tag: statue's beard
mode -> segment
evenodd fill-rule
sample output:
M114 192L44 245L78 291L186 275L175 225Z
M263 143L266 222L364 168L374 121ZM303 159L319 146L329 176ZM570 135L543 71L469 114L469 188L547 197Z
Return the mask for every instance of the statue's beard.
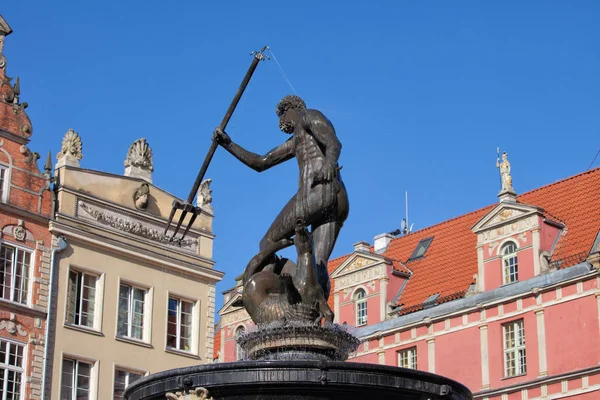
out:
M280 119L279 124L280 129L284 132L290 134L294 132L294 126L293 122L288 120L282 119Z

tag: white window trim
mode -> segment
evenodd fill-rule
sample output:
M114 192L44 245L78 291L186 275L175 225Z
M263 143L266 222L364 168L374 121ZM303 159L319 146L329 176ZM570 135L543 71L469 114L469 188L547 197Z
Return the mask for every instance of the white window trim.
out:
M151 343L152 331L153 293L153 288L136 282L119 278L116 303L117 305L117 310L115 322L115 337L122 338L128 340L139 341L147 344ZM136 288L145 290L146 292L144 299L143 334L143 339L138 339L132 338L128 336L122 336L118 334L120 287L121 285L125 285Z
M517 242L511 239L507 239L499 247L498 253L501 258L502 272L501 270L502 276L502 281L504 285L515 283L519 281L519 277L518 264L519 266L518 257L519 247ZM505 260L515 257L516 258L517 272L516 276L516 280L512 281L507 281L506 276L506 271ZM508 255L503 254L503 249L510 244L513 244L515 247L515 252L507 254Z
M417 369L418 357L417 346L414 346L402 349L397 352L397 364L399 367L403 367L401 363L402 354L407 354L409 363L409 366L403 368L413 369Z
M113 364L112 385L111 396L111 400L113 396L114 398L114 393L115 385L116 381L115 380L116 371L118 370L125 371L131 373L136 373L142 375L142 377L149 375L149 371L128 367L118 364Z
M367 302L368 298L366 289L359 287L354 292L352 296L353 303L355 307L355 314L356 326L364 326L368 325L368 306ZM364 304L365 316L365 322L360 324L359 318L359 303ZM355 299L361 290L364 294L364 298L360 300Z
M502 324L503 356L503 370L505 378L510 378L527 374L527 365L526 342L525 327L523 318ZM506 346L506 327L511 324L515 329L515 346L509 349ZM515 375L509 375L507 367L507 353L514 353L515 361ZM522 349L525 351L525 365L524 372L520 372L522 368L520 364L521 362L518 351ZM518 332L523 332L523 345L517 345L518 339ZM519 324L523 328L520 330L516 329Z
M165 327L165 349L170 351L181 352L187 354L198 355L199 343L199 315L200 302L199 300L190 298L184 295L181 295L174 292L168 292L166 300ZM189 350L179 349L176 347L172 347L167 345L168 336L169 298L175 298L181 301L191 302L193 306L192 311L192 321L191 349Z
M28 343L15 340L10 338L2 337L0 339L4 341L9 343L18 345L23 346L22 370L21 379L20 398L25 398L25 392L27 380L26 377L28 361ZM10 368L10 369L14 370L14 367Z
M242 334L246 332L247 331L247 327L243 324L239 324L234 330L234 334L235 352L235 357L236 361L240 360L244 359L239 357L239 351L241 351L243 355L246 355L244 350L238 345L237 340L237 333L240 329L243 330Z
M65 283L65 301L63 313L64 317L64 325L97 332L102 332L102 316L104 300L105 273L82 267L75 265L70 265L66 272ZM96 286L96 300L94 306L94 320L93 327L89 327L72 323L68 315L68 300L69 274L71 271L75 271L90 275L93 275L97 277Z
M2 162L0 164L0 169L5 169L6 171L5 179L3 185L2 191L2 195L0 198L0 202L4 203L8 203L10 198L10 194L12 169L12 165L7 165L6 163Z
M89 393L90 400L96 400L98 392L97 388L98 384L98 379L99 361L86 357L77 355L70 353L62 352L60 360L59 378L58 389L58 397L60 397L61 390L62 386L63 368L63 362L65 358L73 360L91 364L90 384L90 388Z
M25 251L30 253L31 255L29 270L29 276L27 288L27 294L26 303L20 303L13 300L3 299L2 300L28 307L32 307L33 301L33 294L34 274L38 252L36 249L29 248L9 241L4 240L0 240L0 246L5 245L16 248L21 251Z

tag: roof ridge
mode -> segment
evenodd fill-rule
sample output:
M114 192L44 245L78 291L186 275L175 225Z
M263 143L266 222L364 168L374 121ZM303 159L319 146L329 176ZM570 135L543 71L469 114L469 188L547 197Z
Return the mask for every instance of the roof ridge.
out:
M596 168L582 172L580 173L563 179L540 187L521 194L517 196L517 200L520 197L549 187L555 185L565 182L569 180L577 178L590 173L600 172L600 167L596 167ZM494 204L490 204L470 212L445 220L429 226L423 228L412 233L422 232L459 219L482 211L487 208L491 207L495 207L498 203ZM399 236L391 240L394 241L410 235L406 235L404 236ZM557 218L557 220L561 220Z
M517 195L517 199L518 198L522 196L530 194L543 189L547 189L549 187L560 184L573 179L580 178L581 176L593 173L600 172L600 167L595 167L597 168L590 169L572 176L559 180L531 190L527 192Z

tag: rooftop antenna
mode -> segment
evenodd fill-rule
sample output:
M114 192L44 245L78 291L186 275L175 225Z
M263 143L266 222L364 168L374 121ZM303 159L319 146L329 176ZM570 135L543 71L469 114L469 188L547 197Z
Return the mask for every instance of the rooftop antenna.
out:
M405 194L406 204L406 214L405 218L402 219L400 229L397 229L389 233L395 236L399 235L400 234L406 235L412 232L414 224L410 225L409 226L408 215L408 193L406 190Z
M401 229L403 234L405 235L411 233L413 229L414 223L411 225L409 225L409 214L408 209L409 211L408 204L408 193L406 190L405 194L406 208L406 217L402 221Z

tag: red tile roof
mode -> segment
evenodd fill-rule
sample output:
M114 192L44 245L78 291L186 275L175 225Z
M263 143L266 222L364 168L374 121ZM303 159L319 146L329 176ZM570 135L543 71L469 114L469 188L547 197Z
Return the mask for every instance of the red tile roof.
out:
M423 303L430 295L439 294L438 303L449 301L463 297L478 270L476 246L477 237L470 229L498 204L494 204L469 213L392 240L383 256L400 261L413 273L396 304L403 305L402 314L417 311L423 308ZM566 226L553 252L551 261L573 257L581 253L590 251L600 226L600 167L517 196L517 202L542 208L545 215L554 221L559 221ZM407 262L420 240L433 236L432 242L422 258ZM329 273L333 272L349 255L345 255L329 262ZM328 301L333 308L332 295Z

